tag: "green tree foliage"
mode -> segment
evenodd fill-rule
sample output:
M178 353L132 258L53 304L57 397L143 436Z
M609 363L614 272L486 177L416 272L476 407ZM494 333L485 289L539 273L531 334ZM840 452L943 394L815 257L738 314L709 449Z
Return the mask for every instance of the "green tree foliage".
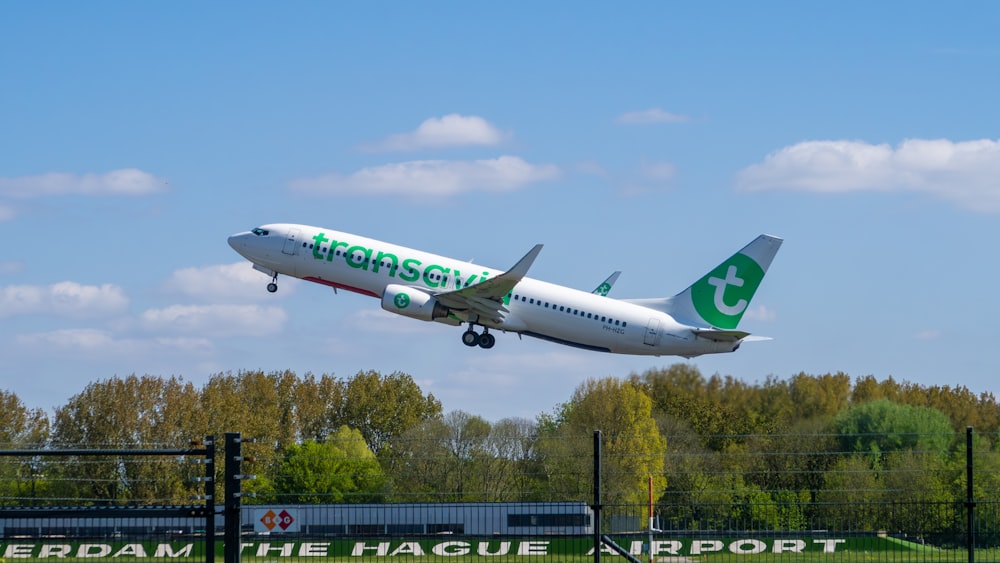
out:
M346 385L343 381L324 374L318 378L312 374L307 374L299 379L294 389L294 405L299 441L309 440L323 442L332 434L338 431L342 417L342 407L345 403L344 393Z
M446 446L450 432L443 420L438 418L426 420L404 431L390 440L379 457L391 481L391 500L398 502L426 502L452 500L457 500L450 490L451 473L453 469Z
M15 394L0 389L0 449L29 449L39 447L47 442L49 431L49 419L41 409L28 409ZM44 478L44 460L40 458L24 458L2 457L0 461L0 504L18 504L23 500L31 503L38 495L40 487L47 487Z
M833 421L834 428L839 435L841 444L847 451L880 453L913 450L943 454L956 436L946 415L930 407L919 407L900 404L886 399L882 399L850 407L842 411Z
M158 377L133 375L92 383L55 411L51 440L54 448L86 448L187 447L192 436L197 436L204 423L203 413L198 407L198 393L192 384L175 377L164 379ZM84 463L58 465L48 462L48 473L62 477L62 483L74 487L61 493L98 502L144 501L149 502L179 502L189 496L189 480L199 469L191 464L177 463L156 463L148 458L84 458Z
M537 487L538 458L535 447L538 439L538 425L533 421L521 418L506 418L492 424L487 440L487 450L490 456L485 460L484 473L484 501L497 502L501 501L532 500Z
M29 409L24 404L14 393L0 390L0 448L10 448L23 449L41 445L47 441L49 432L49 421L47 415L40 409Z
M549 489L561 500L584 500L592 487L593 431L598 428L603 434L604 501L608 504L630 504L641 505L648 496L648 479L653 476L653 490L661 491L666 484L663 471L663 462L667 442L660 434L652 414L652 402L647 394L632 383L612 378L589 380L576 389L570 401L564 405L558 417L546 422L538 446L543 458Z
M591 500L593 429L604 431L604 500L611 516L616 509L633 515L645 509L649 475L655 478L660 528L693 530L748 529L771 530L824 529L904 530L931 540L959 531L965 483L961 432L969 425L976 427L976 498L992 498L1000 488L998 442L999 406L991 393L974 394L964 387L931 386L865 376L853 382L845 373L805 374L753 383L723 375L704 376L691 364L679 364L620 379L586 381L556 412L540 414L537 420L506 419L493 423L471 413L456 410L443 417L439 400L422 392L408 374L367 371L348 378L255 371L216 374L200 389L178 378L132 376L93 383L56 410L50 425L43 411L26 409L12 394L0 392L0 440L12 445L45 443L46 447L176 447L212 433L221 447L224 432L240 432L244 438L244 472L259 476L243 486L264 500L322 501L440 501ZM0 502L25 502L37 495L95 503L185 502L199 490L187 478L201 475L201 466L174 463L144 464L134 459L35 459L0 460ZM976 526L1000 530L1000 518L982 516ZM221 478L225 455L215 464Z
M292 444L286 450L278 473L274 478L274 499L278 502L305 503L376 502L380 500L385 477L381 467L358 430L343 426L324 442L306 441L300 444Z
M818 525L824 528L840 530L855 530L865 532L885 530L887 522L887 512L882 504L881 491L876 471L873 467L869 456L862 454L853 454L836 460L825 473L823 486L816 491L816 501L823 507Z
M534 450L537 428L531 421L520 419L504 419L493 424L477 416L461 411L454 411L439 419L429 420L391 440L382 459L394 477L393 490L394 499L402 501L474 501L493 502L521 500L529 496L534 487L531 472L536 463Z
M338 421L360 431L371 449L378 455L387 441L424 421L440 417L442 410L441 403L431 393L425 396L410 375L398 372L383 376L376 371L360 372L346 382Z
M242 371L236 374L222 373L212 376L201 392L201 408L208 422L205 434L215 436L217 445L223 444L223 435L228 432L239 432L245 440L241 446L247 462L243 464L244 472L256 474L259 478L243 482L243 490L263 496L271 490L270 476L277 473L286 448L295 442L298 436L294 398L297 379L292 372ZM225 466L224 458L216 462L217 481L221 482Z

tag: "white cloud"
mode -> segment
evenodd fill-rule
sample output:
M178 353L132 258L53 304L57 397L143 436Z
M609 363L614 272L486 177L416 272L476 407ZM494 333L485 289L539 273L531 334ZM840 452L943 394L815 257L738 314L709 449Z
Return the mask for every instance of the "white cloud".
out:
M449 196L464 192L476 191L499 192L514 191L532 183L557 178L560 174L559 167L550 164L534 165L514 156L502 156L495 159L467 161L425 160L389 164L366 168L349 175L331 174L319 177L299 179L290 183L290 190L302 193L322 195L404 195L413 197L426 196Z
M66 281L46 286L18 285L0 287L0 318L18 315L51 315L75 318L89 318L106 317L127 311L129 300L120 286L109 284L97 286L82 285L75 282Z
M435 396L443 402L448 409L474 402L487 405L484 412L478 414L492 420L513 416L533 418L543 411L548 412L558 406L556 401L549 402L545 397L563 397L567 401L575 387L590 377L598 378L615 373L621 374L621 356L601 355L586 351L559 347L527 337L521 343L515 335L498 334L497 347L505 346L503 353L490 355L489 361L484 361L483 350L476 349L456 357L454 363L461 361L465 365L457 365L455 371L436 374L432 381ZM530 389L526 389L525 382L531 382Z
M445 325L408 318L385 310L379 307L358 310L349 317L348 324L361 331L379 334L426 334L430 328L448 326Z
M630 124L678 123L690 121L690 117L683 115L668 112L660 108L652 108L647 110L627 112L617 118L617 123Z
M1000 142L988 139L959 142L944 139L934 140L909 139L894 147L887 144L874 145L859 141L809 141L783 148L768 155L763 162L747 167L738 173L737 184L740 189L760 191L781 189L831 193L869 190L922 192L951 201L962 207L985 212L1000 212Z
M265 289L266 284L270 281L268 276L253 269L247 261L229 264L187 268L176 270L163 285L166 292L204 301L218 302L223 301L233 302L256 301L267 299L273 299L277 296L287 296L293 293L300 280L289 277L279 278L280 291L276 294L268 293Z
M18 273L24 270L24 263L17 261L0 261L0 275L6 275Z
M597 161L589 160L580 162L574 167L577 171L583 174L602 177L606 177L608 173L605 167Z
M943 336L943 332L939 330L933 329L925 330L916 333L914 336L915 339L924 341L935 340L939 339Z
M145 195L165 190L165 181L141 170L135 169L120 169L101 174L79 174L52 172L39 175L8 178L0 176L0 195L9 197L24 198L74 194L83 195L124 195L128 196Z
M642 167L643 174L646 178L654 180L671 180L676 174L676 167L674 164L667 162L643 162Z
M0 203L0 222L8 221L14 218L16 214L15 209L11 206Z
M630 197L640 196L662 192L671 188L673 179L676 174L676 166L670 162L660 161L649 162L643 161L637 177L629 179L619 190L621 194Z
M744 315L743 319L758 321L772 321L776 319L776 312L762 305L752 307L748 308Z
M140 318L140 323L144 329L157 333L173 333L196 334L218 337L238 335L255 336L264 336L279 333L287 319L287 315L283 309L276 307L264 307L249 305L175 305L160 309L150 309L143 312Z
M430 118L421 123L414 132L394 134L384 140L363 148L376 151L410 151L422 149L476 145L481 146L492 146L500 144L506 136L488 121L478 116L465 116L457 114L450 114L439 118Z
M139 339L117 339L110 332L96 329L66 329L48 332L20 335L15 338L17 345L26 349L47 352L55 350L89 354L93 356L110 357L125 357L163 352L174 353L182 353L186 355L206 355L213 351L214 347L210 341L202 338L157 338L145 340Z

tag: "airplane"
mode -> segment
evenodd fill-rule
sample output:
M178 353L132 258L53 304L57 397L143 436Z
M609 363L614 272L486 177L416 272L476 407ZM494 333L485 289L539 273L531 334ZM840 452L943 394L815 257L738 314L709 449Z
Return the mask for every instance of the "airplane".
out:
M671 297L644 299L612 299L605 295L621 272L616 272L591 293L525 277L543 247L539 243L505 272L349 233L306 225L281 223L263 225L228 237L229 245L271 279L266 291L276 293L279 274L380 299L382 309L402 316L456 326L468 325L460 338L467 347L493 348L496 340L491 330L524 335L578 348L618 354L695 357L701 355L736 351L744 341L767 340L736 328L781 244L782 238L762 234L683 291Z

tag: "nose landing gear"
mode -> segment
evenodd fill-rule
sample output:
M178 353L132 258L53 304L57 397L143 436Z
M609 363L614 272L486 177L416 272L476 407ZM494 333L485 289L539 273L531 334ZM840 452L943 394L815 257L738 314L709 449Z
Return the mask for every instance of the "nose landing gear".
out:
M266 286L267 291L271 293L275 293L277 291L278 287L276 283L278 275L276 272L273 277L271 282Z
M466 346L473 347L478 346L484 349L491 349L495 344L495 337L484 327L483 331L480 335L474 331L474 326L470 322L468 330L462 334L462 341Z

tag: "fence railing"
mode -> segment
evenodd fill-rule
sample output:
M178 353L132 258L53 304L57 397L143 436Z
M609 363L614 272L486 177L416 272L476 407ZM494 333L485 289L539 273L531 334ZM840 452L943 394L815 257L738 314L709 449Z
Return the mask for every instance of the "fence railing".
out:
M221 495L211 503L211 525L199 513L183 514L184 506L206 507L192 498L204 494L205 468L191 467L190 459L116 455L100 460L84 454L58 456L31 450L0 457L0 558L12 561L152 560L207 561L216 555L206 536L217 537L247 561L305 561L320 558L348 561L412 558L582 562L595 560L593 536L596 528L633 557L643 561L1000 561L1000 454L988 440L976 441L971 432L949 437L940 449L858 450L839 446L827 436L715 436L716 449L671 436L658 473L637 481L633 454L606 446L601 470L604 498L599 513L593 510L593 459L571 454L542 457L543 446L513 461L494 452L402 458L389 449L376 462L382 472L375 490L322 490L305 478L311 467L288 459L269 467L242 456L242 470L231 460L230 472L254 473L258 479L243 481L239 511L226 510ZM335 475L344 483L366 482L359 467L371 468L371 458L308 459L322 468L313 483ZM476 485L492 480L506 484L501 492ZM280 481L301 483L299 490L279 490ZM601 548L601 557L622 557L609 548ZM291 480L288 472L297 466L304 473ZM135 491L149 491L149 497L137 498ZM483 501L484 496L514 500Z

